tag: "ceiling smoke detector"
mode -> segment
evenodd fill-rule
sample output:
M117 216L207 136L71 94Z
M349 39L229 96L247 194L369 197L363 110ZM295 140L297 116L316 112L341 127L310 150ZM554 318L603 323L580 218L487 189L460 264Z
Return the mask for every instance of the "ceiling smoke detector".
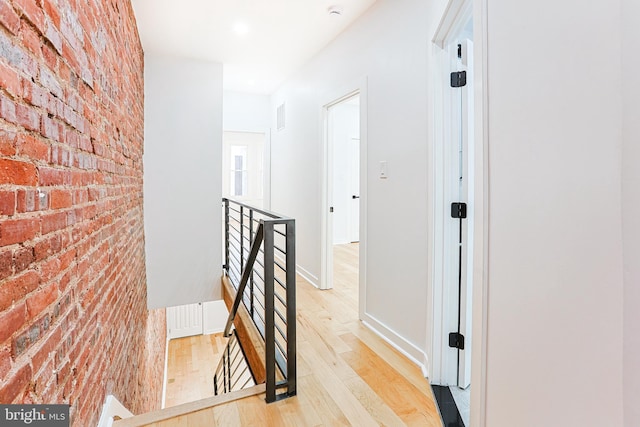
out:
M332 16L338 16L342 15L343 11L343 9L341 6L335 5L334 6L330 6L327 10L328 14Z

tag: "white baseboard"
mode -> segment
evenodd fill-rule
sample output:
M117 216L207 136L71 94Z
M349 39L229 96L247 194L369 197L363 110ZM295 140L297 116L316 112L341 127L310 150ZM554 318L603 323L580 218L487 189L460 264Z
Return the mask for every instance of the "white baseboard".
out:
M298 264L297 266L296 264L297 273L310 283L312 285L317 288L319 288L319 278L312 274L304 268Z
M427 360L427 355L417 347L376 319L366 313L365 313L362 320L364 325L418 366L426 377L428 377L427 365L423 362Z
M112 395L108 395L105 400L97 427L112 427L114 421L114 417L117 416L123 419L133 417L133 414L126 408Z

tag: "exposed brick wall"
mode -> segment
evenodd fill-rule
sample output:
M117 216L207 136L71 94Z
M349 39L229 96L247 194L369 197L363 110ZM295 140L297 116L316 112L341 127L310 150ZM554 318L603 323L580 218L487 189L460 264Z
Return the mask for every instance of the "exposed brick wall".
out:
M106 394L114 394L135 414L160 407L166 333L164 311L147 311L142 202L143 100L143 54L129 0L0 0L0 403L71 403L73 426L95 426Z

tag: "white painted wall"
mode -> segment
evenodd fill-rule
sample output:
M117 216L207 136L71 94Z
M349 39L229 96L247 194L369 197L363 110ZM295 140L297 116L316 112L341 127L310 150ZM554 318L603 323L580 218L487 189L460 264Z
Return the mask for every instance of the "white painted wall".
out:
M206 334L223 333L228 316L228 311L223 300L216 301L210 301L203 303L203 333Z
M622 394L623 304L620 157L621 123L621 20L619 3L608 0L512 2L488 0L489 231L488 274L487 411L486 427L586 426L622 426ZM637 137L637 108L633 125ZM637 171L627 177L637 179Z
M147 54L145 58L145 114L144 195L148 305L151 309L220 299L220 281L222 260L221 211L221 166L220 162L222 130L222 64L175 58L159 57Z
M354 193L352 182L352 170L354 150L350 146L357 143L352 138L359 138L360 106L343 103L332 107L330 111L331 116L330 121L330 130L333 143L333 199L330 205L334 207L333 218L333 244L343 244L351 242L350 226L351 214L352 195L360 193Z
M624 421L625 427L640 426L640 351L640 228L640 133L640 82L634 77L640 68L640 59L637 54L640 50L640 3L635 0L622 0L622 7L622 73L624 82L623 87L623 132L622 165L624 267Z
M379 331L419 362L424 362L424 351L428 343L427 320L427 192L428 188L427 143L429 136L427 101L429 41L432 37L445 1L403 0L379 0L369 11L290 79L273 95L271 115L274 121L277 106L286 103L286 129L272 132L272 209L297 219L297 261L314 281L319 282L321 251L321 203L322 177L321 110L332 95L342 96L363 80L367 78L368 118L368 137L367 180L368 198L364 200L368 213L367 234L368 238L367 255L365 316L370 323L374 321ZM378 179L379 161L388 161L389 179Z
M231 91L223 91L223 130L228 131L255 132L265 133L271 127L270 108L270 97L266 95L253 94Z
M223 127L224 131L236 132L251 132L265 134L264 145L265 143L263 162L263 192L262 203L264 208L270 209L271 165L271 118L270 113L271 109L270 96L257 94L253 94L231 91L223 91Z

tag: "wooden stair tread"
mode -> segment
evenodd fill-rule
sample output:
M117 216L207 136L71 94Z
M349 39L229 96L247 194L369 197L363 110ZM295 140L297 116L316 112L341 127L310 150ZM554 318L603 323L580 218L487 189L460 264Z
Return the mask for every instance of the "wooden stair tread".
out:
M259 384L259 385L233 392L223 394L171 407L156 411L143 414L120 420L114 421L113 427L140 427L178 417L196 412L216 406L253 396L258 394L265 393L266 389L265 384Z
M266 371L265 344L263 339L244 304L242 302L239 307L234 320L234 324L238 339L245 353L248 364L254 376L256 383L260 384L266 382ZM231 310L236 296L236 291L228 277L222 276L222 282L223 298L228 310ZM276 381L282 381L284 378L279 369L276 369Z

